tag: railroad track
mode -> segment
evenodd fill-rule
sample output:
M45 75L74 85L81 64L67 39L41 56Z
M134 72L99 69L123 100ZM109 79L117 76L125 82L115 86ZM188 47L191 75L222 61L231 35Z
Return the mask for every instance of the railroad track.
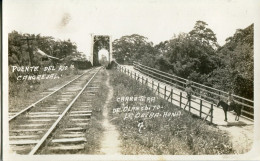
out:
M93 84L93 80L101 68L95 68L76 78L65 85L59 88L38 101L19 112L9 118L9 143L11 150L19 154L27 154L32 155L36 154L40 151L63 151L61 150L72 151L84 149L84 143L87 141L84 137L84 133L86 129L92 113L90 103L91 105L91 97L95 96L95 93L98 88L97 84ZM86 97L86 100L77 103L77 101L83 93Z

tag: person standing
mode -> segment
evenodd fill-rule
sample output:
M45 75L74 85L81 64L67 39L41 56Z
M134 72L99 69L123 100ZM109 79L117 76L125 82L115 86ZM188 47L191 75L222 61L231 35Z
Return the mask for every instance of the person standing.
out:
M230 105L232 103L234 103L234 98L231 91L229 91L228 94L227 100L227 104Z
M227 109L230 111L234 110L233 109L234 102L234 98L231 91L228 92L227 103L229 108Z
M184 110L188 104L188 102L190 107L190 104L193 91L191 87L191 83L188 83L186 86L185 90L187 98L187 103L185 105Z

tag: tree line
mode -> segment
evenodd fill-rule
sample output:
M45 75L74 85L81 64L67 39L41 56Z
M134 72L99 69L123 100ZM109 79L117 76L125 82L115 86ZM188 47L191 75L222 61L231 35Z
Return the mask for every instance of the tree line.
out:
M82 55L77 49L77 45L69 39L67 40L60 40L50 36L43 36L39 34L33 34L21 33L16 31L12 31L12 32L8 34L8 49L9 81L9 97L17 97L21 95L27 94L28 91L33 91L38 89L39 85L42 85L42 88L46 87L48 83L47 81L41 81L32 79L28 81L18 81L18 78L22 76L40 76L43 74L49 74L48 76L53 76L50 74L64 75L71 75L77 73L77 69L76 71L70 70L59 71L58 69L63 66L69 67L73 62L76 68L81 68L81 66L85 67L91 64L88 60L87 62L86 56ZM15 67L23 69L36 67L41 70L31 70L33 71L24 70L24 72L20 72L17 70L12 70L14 66ZM42 70L49 67L50 67L55 69L60 72L54 73L49 72Z
M40 65L40 66L44 64L49 61L47 59L48 58L41 56L43 55L37 54L37 49L39 49L45 53L51 56L58 58L63 61L61 62L63 63L67 63L73 58L77 58L86 59L77 49L77 45L69 39L67 40L57 40L53 37L49 36L42 36L39 34L33 34L19 33L16 31L14 31L8 34L8 57L9 65L16 65L20 66L33 65ZM60 62L53 60L48 62L54 65L55 65Z
M9 67L14 66L37 66L41 67L52 66L56 67L59 65L63 65L70 66L71 63L78 60L84 63L91 64L87 60L85 55L84 55L77 50L77 45L69 39L67 40L60 40L50 36L42 36L39 34L35 34L19 33L17 31L13 31L8 34L8 59ZM9 72L9 80L16 82L17 73L13 72ZM38 49L48 55L49 56L38 54ZM38 72L34 72L34 74L41 74ZM49 57L48 56L54 57L54 59Z
M252 24L244 29L238 29L233 36L227 38L225 44L221 47L217 42L216 34L209 28L207 23L202 21L197 21L192 30L187 33L181 33L169 40L167 40L155 45L143 36L135 34L128 36L124 36L119 39L116 39L113 43L113 54L116 60L120 63L127 64L137 61L143 64L160 70L172 74L215 88L226 91L232 91L236 94L249 99L253 99L254 67L253 61L254 38L254 25Z

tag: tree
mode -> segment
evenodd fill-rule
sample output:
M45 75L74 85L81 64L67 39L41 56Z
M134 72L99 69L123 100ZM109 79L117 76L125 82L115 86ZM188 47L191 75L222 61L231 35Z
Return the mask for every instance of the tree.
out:
M254 55L253 51L254 47L254 26L253 24L244 29L238 29L233 36L230 37L226 39L226 44L221 47L217 52L217 55L221 58L221 62L220 64L230 72L222 76L224 80L228 78L230 81L230 86L226 88L230 90L232 90L237 94L244 97L251 99L253 99L253 94L254 70L253 72L254 66L254 59L253 55ZM214 71L214 73L218 73L218 71Z
M38 48L49 55L63 59L67 57L76 53L78 53L76 44L72 42L68 39L69 40L60 41L62 40L55 41L53 37L49 36L41 36L39 33L38 35L32 34L25 34L19 33L16 31L14 31L10 33L8 35L8 55L9 65L16 65L25 66L31 64L28 62L33 61L34 66L35 65L41 65L42 63L42 59L34 54L32 59L32 61L29 55L31 51L28 50L32 50L32 54L33 53L35 53L36 49ZM29 46L30 46L28 49L28 45L26 41L23 41L27 39L26 38L30 39ZM55 65L55 61L50 62Z
M215 34L211 29L207 27L209 25L206 22L202 21L196 21L196 23L192 31L189 32L190 36L198 40L204 45L208 46L208 45L212 46L213 49L217 49L219 46L217 42L217 39Z
M130 63L134 61L137 61L142 59L144 54L153 54L154 52L151 42L148 42L146 37L135 34L128 36L124 36L119 39L114 40L113 43L113 53L116 60L120 63Z
M202 79L217 67L217 60L214 49L208 44L203 43L197 38L195 38L189 34L181 33L176 37L164 43L159 43L160 48L159 51L163 51L159 54L165 58L159 60L159 66L166 66L164 67L159 67L159 69L167 69L172 72L179 76L186 78L192 74L193 74L193 79L202 82ZM194 77L202 75L204 76L202 78L196 78Z

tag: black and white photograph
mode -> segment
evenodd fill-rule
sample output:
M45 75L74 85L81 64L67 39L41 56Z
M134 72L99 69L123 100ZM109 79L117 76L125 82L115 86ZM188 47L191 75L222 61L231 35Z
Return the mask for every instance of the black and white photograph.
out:
M3 138L2 148L4 161L27 160L141 160L189 160L193 159L236 160L259 160L260 156L257 152L259 145L259 101L259 74L258 70L259 52L260 3L256 0L136 0L129 1L112 0L3 0L3 83L2 90L3 102L2 106Z

